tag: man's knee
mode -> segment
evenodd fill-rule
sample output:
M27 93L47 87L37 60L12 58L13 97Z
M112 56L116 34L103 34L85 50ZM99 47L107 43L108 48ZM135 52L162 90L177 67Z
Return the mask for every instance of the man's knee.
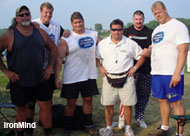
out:
M83 103L86 105L91 106L92 104L92 97L85 97L87 98L83 98Z

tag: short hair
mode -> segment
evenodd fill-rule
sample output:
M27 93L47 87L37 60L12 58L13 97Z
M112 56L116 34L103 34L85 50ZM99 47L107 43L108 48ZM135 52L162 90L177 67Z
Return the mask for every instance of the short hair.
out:
M40 8L41 12L45 6L46 8L54 10L54 8L52 4L48 2L45 2L41 4Z
M123 23L120 19L116 19L112 21L110 25L110 30L112 27L112 25L121 25L122 29L123 27Z
M160 6L164 9L166 9L166 7L163 2L159 1L155 1L157 2L154 2L151 8L152 11L158 7L159 6Z
M136 10L133 14L133 18L135 15L140 15L138 16L142 15L144 19L144 13L140 10Z
M84 19L81 13L79 12L73 12L70 19L71 19L71 21L72 23L74 19L82 19L84 22Z

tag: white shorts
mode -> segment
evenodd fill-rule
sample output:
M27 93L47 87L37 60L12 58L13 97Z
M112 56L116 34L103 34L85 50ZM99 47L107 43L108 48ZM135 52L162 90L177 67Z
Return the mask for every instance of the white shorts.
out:
M109 105L114 105L116 102L118 97L118 95L120 99L122 104L126 106L132 106L136 104L137 102L136 91L134 77L132 76L129 77L128 76L126 82L123 87L124 88L115 88L110 85L107 80L107 77L103 77L102 93L101 98L101 104L106 106Z

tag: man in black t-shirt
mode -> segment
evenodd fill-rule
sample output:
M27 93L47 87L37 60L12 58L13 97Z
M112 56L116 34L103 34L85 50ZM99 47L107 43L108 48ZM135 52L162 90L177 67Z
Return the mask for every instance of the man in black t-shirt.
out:
M136 120L140 127L145 128L147 127L146 123L144 121L144 111L146 106L148 102L151 91L151 82L150 69L151 71L150 62L150 58L147 58L145 62L137 71L135 76L136 78L136 85L137 99L137 103L135 106L135 116ZM141 47L142 49L147 48L151 45L151 41L152 29L150 29L143 25L144 21L144 14L142 11L138 10L134 12L133 17L133 25L129 27L124 29L123 34L124 35L138 43ZM124 124L124 119L122 112L120 112L119 121L119 128L123 128Z

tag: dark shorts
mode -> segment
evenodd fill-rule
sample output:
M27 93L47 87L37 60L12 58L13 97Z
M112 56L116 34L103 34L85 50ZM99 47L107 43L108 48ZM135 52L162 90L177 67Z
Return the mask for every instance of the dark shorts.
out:
M47 80L49 88L49 89L53 91L53 90L57 89L55 85L55 74L51 74L49 79Z
M170 83L172 76L170 75L152 75L152 96L156 97L157 98L164 99L168 99L169 102L175 102L181 99L182 99L182 97L184 93L184 75L181 75L181 80L176 87L169 88Z
M45 82L38 85L39 86L31 87L22 87L18 84L20 83L11 83L10 86L10 90L12 103L18 106L23 106L27 104L29 102L34 100L43 101L48 101L52 99L52 91L49 89L48 84L49 83Z
M78 98L79 94L80 91L82 97L88 97L99 94L96 82L96 79L88 79L90 80L75 83L69 84L64 84L61 92L61 97L67 98L69 99L73 99Z

